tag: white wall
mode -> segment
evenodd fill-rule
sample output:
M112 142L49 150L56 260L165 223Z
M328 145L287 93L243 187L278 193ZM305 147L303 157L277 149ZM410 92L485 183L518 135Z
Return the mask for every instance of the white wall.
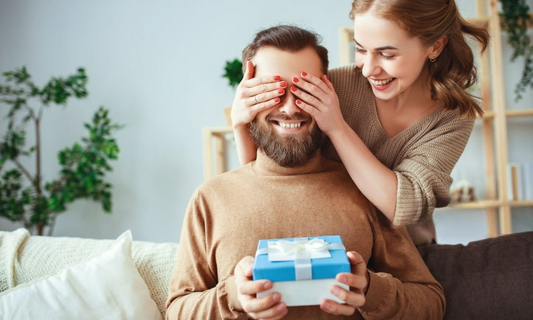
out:
M82 126L100 105L109 108L112 119L128 126L116 134L121 150L119 161L113 163L114 171L109 178L113 185L113 214L105 215L98 204L79 200L58 218L54 235L102 238L113 238L126 229L131 229L135 239L155 242L178 241L183 217L190 195L203 180L202 127L225 125L222 109L232 103L234 93L222 77L224 61L240 56L241 50L259 29L282 23L291 23L314 30L324 37L323 43L330 51L331 68L339 65L338 30L340 26L352 26L348 16L351 0L302 0L282 1L232 0L220 1L148 0L82 1L52 0L44 2L35 0L0 1L0 72L26 65L37 83L41 85L51 77L72 74L80 66L85 67L89 76L89 99L70 102L68 108L52 107L45 111L42 133L44 157L43 170L47 180L53 179L59 168L56 157L58 151L86 134ZM436 213L439 241L449 243L464 242L485 237L485 229L482 214L462 211L454 214ZM474 15L471 1L464 0L459 2L466 15ZM19 226L0 218L0 230L13 230ZM464 157L467 163L482 163L479 154ZM230 155L232 166L236 166L234 155ZM6 124L2 122L0 132L4 132ZM465 231L458 230L457 225L465 226Z

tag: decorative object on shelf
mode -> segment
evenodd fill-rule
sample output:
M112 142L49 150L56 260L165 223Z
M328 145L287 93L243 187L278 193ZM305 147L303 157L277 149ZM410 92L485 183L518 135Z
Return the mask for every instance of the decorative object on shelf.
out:
M508 34L508 42L514 50L511 58L511 62L520 56L525 57L525 64L521 78L515 89L516 101L520 100L522 98L522 94L528 87L533 89L533 43L527 32L528 30L528 23L532 23L532 19L529 13L530 9L525 0L499 0L502 5L502 23Z
M471 202L476 201L475 191L473 187L472 188L467 180L461 180L456 183L454 187L450 190L451 200L451 205L455 204Z
M512 201L529 200L533 200L533 164L525 162L520 163L508 163L507 167L508 189L508 199Z
M110 214L112 206L111 184L105 181L105 174L112 170L109 161L118 159L119 148L111 133L124 126L111 123L107 110L101 107L95 112L91 123L83 124L89 133L88 137L59 152L58 158L61 169L57 179L46 183L43 182L41 158L41 128L43 111L51 105L66 105L70 97L85 98L88 94L86 87L88 79L83 68L78 69L76 73L65 78L53 77L41 89L34 84L26 67L3 73L5 84L0 84L0 101L9 106L7 131L0 142L0 216L15 222L19 222L34 234L43 235L46 227L48 227L48 236L52 234L57 215L65 211L68 204L80 198L90 199L100 202L105 212ZM27 149L25 125L29 122L33 122L36 136L35 145ZM30 156L34 154L36 172L28 170L20 158ZM38 108L30 106L30 99L41 103ZM24 177L28 179L29 185L24 183ZM8 163L13 165L8 168Z
M234 89L241 81L243 77L242 64L241 60L237 59L226 61L224 69L224 74L221 76L228 79L228 84ZM224 108L224 112L227 124L231 127L231 106Z

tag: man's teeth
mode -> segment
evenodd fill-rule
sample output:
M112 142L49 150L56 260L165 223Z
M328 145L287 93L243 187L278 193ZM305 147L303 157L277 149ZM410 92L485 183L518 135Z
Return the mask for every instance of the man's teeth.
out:
M280 122L279 125L284 128L299 128L301 125L301 123L288 123Z
M379 80L369 79L370 82L375 85L381 86L385 85L389 83L394 79L392 78L384 80Z

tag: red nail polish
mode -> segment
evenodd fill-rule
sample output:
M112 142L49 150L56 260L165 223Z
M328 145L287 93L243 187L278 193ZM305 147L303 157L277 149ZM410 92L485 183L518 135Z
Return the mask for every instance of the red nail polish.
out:
M276 98L275 101L277 103L281 102L280 101L280 98Z
M292 86L291 89L291 91L296 92L297 90L298 89L294 86Z
M281 81L283 82L280 82L280 87L284 88L287 87L287 83L285 81Z
M278 92L280 94L284 94L285 90L283 89L279 89Z
M303 77L307 76L307 73L306 72L302 72L301 74Z
M302 102L301 100L296 100L296 104L300 105Z
M276 75L275 77L274 75L274 80L278 81L282 78L278 75Z
M295 77L293 77L293 82L296 83L300 80L299 79Z

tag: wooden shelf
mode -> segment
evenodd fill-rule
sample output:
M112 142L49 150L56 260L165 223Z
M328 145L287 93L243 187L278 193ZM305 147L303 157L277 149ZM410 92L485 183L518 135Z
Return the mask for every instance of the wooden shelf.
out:
M493 208L497 208L501 205L501 201L497 200L480 200L478 201L463 203L454 204L447 207L444 209L482 209Z
M203 138L204 160L204 177L206 180L212 177L216 174L222 173L226 171L225 150L224 152L225 144L225 136L233 132L232 127L228 126L226 127L205 127L203 130ZM213 139L214 141L214 148L215 154L213 157ZM213 173L213 161L214 159L215 173Z
M533 117L533 109L527 109L523 110L507 110L506 112L506 116L507 118L524 117Z
M529 117L533 117L533 109L526 109L522 110L506 110L505 113L506 118L510 118ZM478 117L478 119L489 120L493 120L496 114L492 111L485 111L482 117Z
M509 204L512 207L533 207L533 200L520 200L516 201L510 201Z
M478 117L478 119L491 120L493 120L495 115L493 111L485 111L482 117Z
M505 203L501 201L497 200L478 200L480 201L468 202L464 203L452 204L447 207L441 208L439 209L446 210L465 210L480 209L484 209L499 208L500 206L507 205L511 207L528 207L533 206L533 200L527 200L509 201Z

